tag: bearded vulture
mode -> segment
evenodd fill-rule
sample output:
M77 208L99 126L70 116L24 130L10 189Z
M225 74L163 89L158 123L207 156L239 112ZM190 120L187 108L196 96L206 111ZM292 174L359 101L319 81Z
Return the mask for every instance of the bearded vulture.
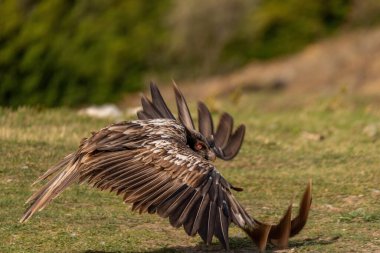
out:
M125 203L132 203L132 210L153 214L155 213L164 218L169 218L170 224L177 228L182 226L188 235L193 236L198 234L206 244L210 244L214 235L225 249L229 249L228 229L232 222L246 232L261 251L265 250L267 243L272 243L279 248L287 248L288 239L300 232L306 223L311 203L311 181L302 197L298 216L292 220L291 215L292 205L289 206L283 217L277 225L271 225L258 221L250 216L232 194L232 190L239 191L243 189L231 185L218 171L212 162L216 156L226 160L232 159L238 152L244 137L245 126L241 125L233 132L232 117L228 114L223 114L216 132L214 132L213 122L209 111L203 103L199 103L199 131L196 130L184 97L176 85L174 86L179 116L177 121L167 106L156 86L151 84L152 101L142 96L143 111L138 112L139 120L127 121L110 125L82 140L77 151L70 154L43 174L37 181L51 178L44 186L27 200L29 206L19 222L25 222L37 211L41 210L68 187L74 183L86 182L96 188L110 191L122 196Z

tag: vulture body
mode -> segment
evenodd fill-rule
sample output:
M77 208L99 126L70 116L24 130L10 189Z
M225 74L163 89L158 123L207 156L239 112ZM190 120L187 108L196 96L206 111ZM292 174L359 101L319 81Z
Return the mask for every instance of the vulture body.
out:
M230 130L223 132L228 134L221 143L221 134L214 140L212 127L202 133L196 131L188 118L188 109L182 112L182 117L179 121L174 118L165 118L171 111L165 109L166 115L157 115L151 120L148 108L158 110L154 103L147 100L150 107L145 107L143 113L145 119L113 124L100 130L82 141L77 151L67 156L38 179L38 181L50 178L49 182L27 200L30 205L21 219L21 222L27 221L35 212L41 210L53 199L72 184L86 182L92 186L103 190L107 189L123 197L124 202L132 204L132 209L141 212L156 213L160 216L168 219L173 227L183 227L187 234L191 236L198 234L206 244L210 244L214 235L218 239L225 249L229 249L228 228L232 222L247 233L261 250L265 250L268 240L281 248L288 246L288 238L298 233L306 223L311 203L311 184L309 183L301 201L299 214L295 219L291 220L291 205L278 225L269 225L252 218L235 198L231 191L241 189L233 186L221 175L212 163L213 158L223 156L228 159L236 155L241 145L242 134L231 134ZM228 143L235 143L234 148L226 149ZM162 99L154 101L165 105ZM210 126L210 120L203 127ZM228 122L227 128L231 128Z

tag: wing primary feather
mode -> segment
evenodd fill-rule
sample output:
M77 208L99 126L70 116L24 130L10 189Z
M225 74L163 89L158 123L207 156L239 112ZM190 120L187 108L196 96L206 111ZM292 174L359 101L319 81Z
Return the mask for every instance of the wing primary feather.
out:
M174 194L181 190L181 189L185 189L186 186L185 185L181 185L173 184L170 188L165 191L159 196L149 205L148 210L149 213L153 213L157 211L157 209L160 204L165 202L165 200L170 199L171 196L176 195Z
M193 206L201 197L199 191L195 191L195 192L192 197L186 205L184 209L178 219L178 223L180 224L184 223L190 212Z
M202 239L204 243L207 243L207 234L209 213L209 206L210 202L208 201L209 203L207 203L206 208L205 208L203 216L201 220L200 227L199 225L198 233Z
M193 188L190 187L186 190L185 190L183 194L182 194L177 198L175 200L167 209L168 216L169 214L170 216L172 212L174 212L178 213L178 217L182 210L184 210L179 207L180 206L188 200L191 199L191 198L195 191ZM185 208L185 206L182 207Z
M181 124L185 125L188 129L195 130L194 124L188 106L184 97L179 89L176 84L173 85L176 97L176 101L178 112L179 120L183 123Z
M123 161L123 162L113 165L108 168L105 169L98 174L95 174L96 170L100 170L100 168L95 168L89 172L84 175L81 175L81 180L86 180L87 178L89 183L90 183L98 179L97 184L99 185L105 182L108 182L108 180L113 178L117 178L121 175L123 175L131 172L132 171L128 169L130 168L124 169L120 169L121 166L127 165L131 162L129 161Z
M245 132L245 127L244 125L240 125L230 138L227 146L223 148L223 152L225 156L224 158L225 160L229 160L235 157L239 151L241 147L244 138Z
M223 113L220 119L215 136L215 144L216 146L221 148L221 149L225 148L228 143L233 127L233 118L227 113Z
M127 188L128 187L133 187L136 185L133 185L134 183L139 184L140 180L145 178L147 177L151 178L155 175L149 175L149 172L151 172L154 170L151 168L146 170L142 170L138 167L130 171L128 170L127 170L123 173L112 179L110 178L107 180L101 180L102 184L96 185L96 182L94 185L95 187L99 187L103 184L108 186L106 187L114 190L119 188L120 187L118 186ZM125 184L129 184L128 186Z
M200 204L194 219L193 225L191 230L190 235L195 235L198 231L201 225L201 223L203 216L206 212L205 213L206 208L209 204L209 196L208 194L204 196L203 197Z
M163 116L155 106L144 94L141 98L141 102L144 112L152 119L159 118L163 118Z
M183 224L183 220L181 223L180 218L181 214L182 214L188 205L189 202L192 202L196 194L196 192L193 188L191 192L186 198L181 199L176 206L174 210L173 208L169 216L169 221L172 226L177 228L181 226Z
M229 250L228 229L230 222L229 212L228 210L225 193L223 191L221 187L218 188L219 192L218 196L219 200L218 212L219 216L219 228L221 229L217 230L219 234L219 235L218 239L221 241L224 246L225 249Z
M218 207L217 210L217 216L215 222L215 227L214 232L215 230L215 235L226 250L229 250L228 235L228 224L226 215L225 217L224 215L221 207Z
M190 236L192 236L196 233L192 234L192 230L193 226L196 216L197 210L198 210L200 205L202 201L199 197L192 207L191 210L187 216L183 226L185 230L185 232Z
M20 221L21 222L27 221L35 212L43 209L48 203L62 192L66 188L74 182L79 176L78 169L79 157L75 162L71 161L71 165L68 166L52 180L49 182L48 187L43 188L32 196L36 196L32 200L31 204L24 214Z
M48 170L33 183L32 185L34 185L43 180L44 180L64 167L68 165L71 160L75 157L76 153L72 153L63 158L63 160L59 162Z
M162 203L157 207L158 211L158 214L162 217L166 218L171 212L180 202L182 200L186 198L190 194L193 189L189 187L186 185L185 185L179 189L170 197Z
M215 202L214 201L210 201L209 208L207 228L207 239L206 241L207 245L210 245L212 241L212 236L213 238L214 233L216 210L217 207Z
M213 177L213 182L209 190L210 199L209 208L207 230L207 239L206 243L209 245L211 243L213 235L214 235L215 221L217 209L218 192L218 188L219 184L220 174L216 173L214 170L211 174L212 179Z
M149 116L142 110L141 110L137 112L137 116L139 120L145 120L149 119Z
M133 168L121 169L119 167L115 167L119 169L107 175L103 175L105 176L101 178L100 177L98 182L97 187L101 188L103 187L107 188L111 188L115 183L120 183L120 180L124 180L127 179L127 180L131 177L127 177L129 176L133 173L140 171L142 167L140 166L130 166ZM138 173L131 175L134 176ZM125 162L126 165L129 162ZM124 163L123 163L119 165L124 165Z
M128 190L126 191L133 191L137 189L141 186L150 181L158 177L156 176L158 175L151 175L147 176L143 174L137 179L133 181L135 182L131 185L120 185L120 187L116 188L115 187L115 191L117 188L117 192L118 196L121 192ZM126 201L125 198L124 201Z
M140 208L140 213L147 211L148 211L154 202L160 202L160 198L162 201L162 198L166 197L165 193L166 193L175 187L175 186L176 185L167 183L160 187L158 188L160 189L155 189L155 192L153 193L136 203L136 209Z
M95 179L100 177L107 173L115 168L114 166L116 166L117 167L119 162L123 162L121 163L127 162L125 157L121 156L122 157L112 157L104 159L100 161L93 162L86 164L88 168L81 171L81 178L86 178L89 180ZM97 175L96 171L101 171ZM89 158L91 157L86 157Z
M156 179L151 179L149 183L145 183L140 187L133 192L134 197L135 196L131 201L132 202L138 201L145 196L148 196L153 192L158 190L156 189L164 185L168 182L168 179L164 179L162 175L161 176L154 178Z
M202 102L198 102L198 126L201 133L203 135L207 138L209 138L213 135L214 131L213 121L210 113L206 105Z
M155 169L153 168L146 168L148 169L140 170L136 169L136 173L132 172L127 177L123 177L119 182L119 185L124 185L127 187L125 188L131 189L135 188L142 184L144 182L146 182L146 178L151 178L155 175L157 179L157 175L154 174Z
M155 106L165 118L171 119L175 119L175 118L172 113L169 109L164 100L157 86L152 81L150 84L150 88L152 99L152 101Z
M186 190L190 187L186 186L188 185L182 184L179 188L163 201L159 204L158 208L160 208L162 210L166 210L165 207L167 207L174 202L176 198ZM161 213L159 210L159 214L161 215Z

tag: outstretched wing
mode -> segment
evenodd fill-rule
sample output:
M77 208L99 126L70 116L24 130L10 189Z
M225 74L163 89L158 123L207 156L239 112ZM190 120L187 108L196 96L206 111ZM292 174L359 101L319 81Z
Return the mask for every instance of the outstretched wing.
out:
M140 212L157 213L162 217L169 218L171 225L178 227L183 226L187 234L194 235L198 233L205 242L210 243L214 234L224 247L228 249L228 228L231 222L244 225L246 221L253 222L234 198L230 191L230 185L219 173L212 164L198 155L186 146L185 132L184 128L173 120L160 120L126 122L112 125L103 129L88 139L83 140L77 152L66 157L63 161L46 172L41 179L53 176L47 184L27 201L30 205L21 220L26 221L37 211L42 209L54 198L70 185L76 183L86 182L95 187L103 190L107 189L123 196L124 202L133 204L132 209Z
M199 130L207 139L215 144L214 151L219 158L226 160L230 160L236 156L240 149L245 136L245 126L240 124L234 132L233 130L233 118L227 113L223 113L221 117L216 131L214 131L214 126L212 118L207 106L203 103L199 101L198 106L198 122ZM151 82L150 87L152 102L145 96L141 97L141 102L143 109L137 113L138 119L153 119L160 118L175 119L165 102L159 90L155 84ZM183 125L190 129L195 130L194 123L185 99L183 95L176 85L174 85L174 89L175 93L178 112L178 118Z

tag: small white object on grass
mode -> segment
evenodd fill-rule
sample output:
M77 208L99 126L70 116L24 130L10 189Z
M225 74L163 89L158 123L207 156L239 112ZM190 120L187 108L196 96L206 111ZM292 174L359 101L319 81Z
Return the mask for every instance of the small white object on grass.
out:
M378 134L379 130L379 124L371 124L367 125L363 130L363 133L369 137L371 138L375 138Z
M119 118L122 116L122 112L116 105L112 104L103 104L105 105L96 106L92 106L85 108L81 109L79 112L80 114L98 118Z

